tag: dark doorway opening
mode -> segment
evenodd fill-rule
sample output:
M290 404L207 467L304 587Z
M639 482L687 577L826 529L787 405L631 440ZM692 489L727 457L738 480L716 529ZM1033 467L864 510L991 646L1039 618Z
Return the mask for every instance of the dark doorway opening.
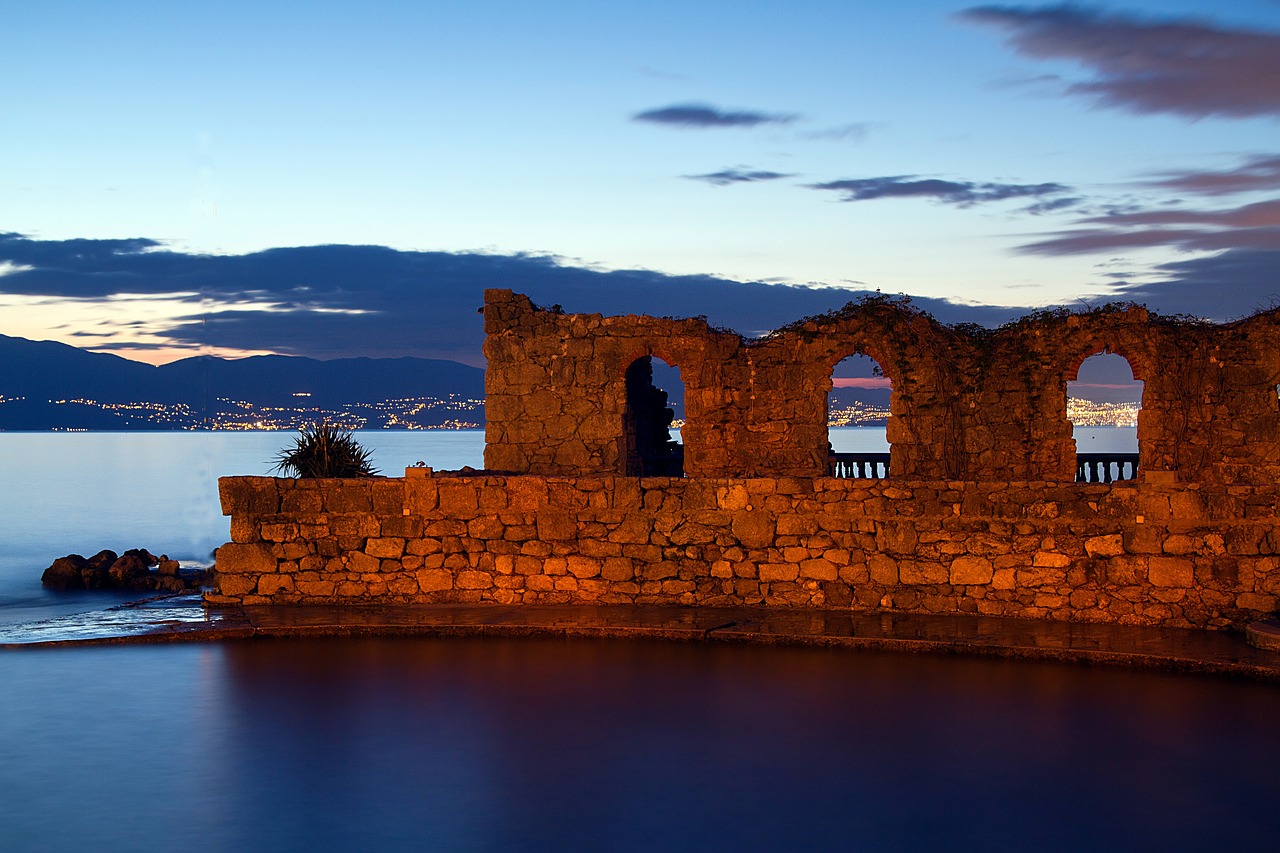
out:
M643 356L628 366L625 377L627 398L624 425L626 448L625 474L636 476L683 476L683 444L672 438L670 430L676 414L668 404L669 394L653 384L654 368L652 356Z

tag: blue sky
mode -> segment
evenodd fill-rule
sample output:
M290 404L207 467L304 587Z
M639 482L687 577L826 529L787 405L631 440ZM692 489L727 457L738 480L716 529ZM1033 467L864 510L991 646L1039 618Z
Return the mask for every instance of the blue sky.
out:
M977 5L951 2L413 3L104 3L19 0L7 5L0 173L0 333L58 339L156 361L200 351L358 355L475 353L476 330L452 337L439 326L472 323L481 288L506 285L575 310L705 314L752 333L837 304L867 288L937 300L941 317L997 322L1031 307L1136 298L1160 310L1229 319L1272 304L1280 287L1280 1ZM385 247L374 267L360 266L367 254L304 250L329 245ZM757 282L837 288L761 290Z

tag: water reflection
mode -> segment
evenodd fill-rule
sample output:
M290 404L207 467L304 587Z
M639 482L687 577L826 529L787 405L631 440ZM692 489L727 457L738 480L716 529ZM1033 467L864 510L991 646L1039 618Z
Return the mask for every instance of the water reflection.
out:
M346 849L743 849L964 847L1073 850L1101 845L1110 848L1227 849L1274 841L1280 691L1263 684L1083 667L825 650L644 642L372 638L35 651L0 656L0 820L7 850L182 848L209 850Z

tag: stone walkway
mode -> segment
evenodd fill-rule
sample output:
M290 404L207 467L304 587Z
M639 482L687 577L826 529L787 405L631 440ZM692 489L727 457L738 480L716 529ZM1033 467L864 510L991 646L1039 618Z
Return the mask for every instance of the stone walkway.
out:
M1167 628L1042 621L973 616L788 610L760 608L690 608L655 606L557 606L433 605L373 607L269 606L207 611L196 593L158 597L116 607L0 629L0 649L107 644L234 640L260 636L284 637L377 635L646 637L690 641L727 641L832 646L910 652L961 654L1131 666L1175 671L1242 675L1280 682L1280 652L1252 648L1240 634Z

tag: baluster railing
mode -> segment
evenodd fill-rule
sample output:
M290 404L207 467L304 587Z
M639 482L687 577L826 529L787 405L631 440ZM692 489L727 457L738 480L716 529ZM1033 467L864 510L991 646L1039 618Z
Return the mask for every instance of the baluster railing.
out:
M1077 459L1076 482L1106 483L1136 478L1139 464L1139 455L1135 453L1079 453Z
M886 452L882 453L865 453L831 452L828 459L828 476L840 478L883 479L889 477L890 454Z

